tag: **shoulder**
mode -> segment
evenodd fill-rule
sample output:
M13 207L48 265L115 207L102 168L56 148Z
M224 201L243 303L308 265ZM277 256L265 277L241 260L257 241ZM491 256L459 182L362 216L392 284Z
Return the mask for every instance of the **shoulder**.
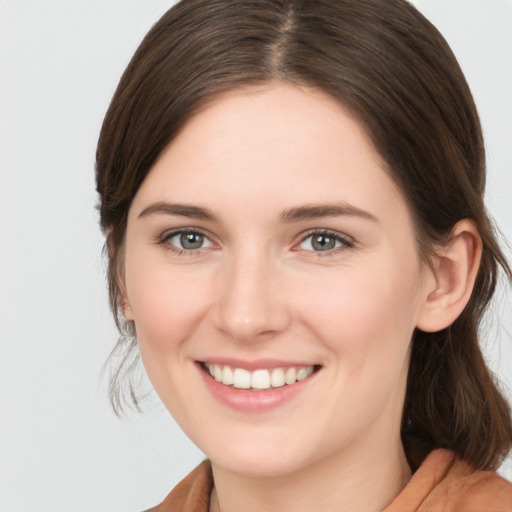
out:
M205 460L199 465L180 482L174 488L161 504L145 512L208 512L210 503L210 497L213 486L213 480L211 468L209 461Z
M416 511L429 512L512 512L512 484L493 471L482 471L476 470L469 464L458 457L455 453L444 449L439 449L432 452L425 460L414 474L409 483L395 500L386 508L384 512L412 512Z

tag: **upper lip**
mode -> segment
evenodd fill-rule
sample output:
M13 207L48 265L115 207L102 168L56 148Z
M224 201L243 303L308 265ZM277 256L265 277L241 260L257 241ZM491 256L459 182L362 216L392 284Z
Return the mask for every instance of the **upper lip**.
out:
M266 369L270 370L276 368L320 366L318 364L301 361L295 361L272 359L243 360L234 358L215 357L213 358L208 358L200 360L201 363L208 364L226 365L232 368L240 368L252 371L259 369Z

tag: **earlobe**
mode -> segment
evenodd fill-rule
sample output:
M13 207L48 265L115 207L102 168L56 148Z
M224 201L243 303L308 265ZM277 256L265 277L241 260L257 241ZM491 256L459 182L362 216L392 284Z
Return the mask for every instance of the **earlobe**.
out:
M134 319L132 310L131 306L127 305L123 299L123 307L122 305L123 316L129 321L133 321Z
M452 324L462 312L470 298L473 289L480 264L482 249L481 239L474 223L468 218L460 221L455 225L448 243L437 250L434 268L435 286L425 292L425 299L421 309L416 328L428 332L434 332L442 330Z
M126 320L130 321L134 321L133 311L128 297L126 289L126 285L124 277L124 273L120 273L117 277L117 284L120 295L120 300L122 308L122 313Z
M122 313L126 320L130 321L134 321L134 317L127 293L126 288L125 271L124 266L125 248L124 241L118 249L112 241L112 233L109 231L106 238L108 252L109 254L109 259L114 263L113 267L114 278L118 296L118 305L120 305Z

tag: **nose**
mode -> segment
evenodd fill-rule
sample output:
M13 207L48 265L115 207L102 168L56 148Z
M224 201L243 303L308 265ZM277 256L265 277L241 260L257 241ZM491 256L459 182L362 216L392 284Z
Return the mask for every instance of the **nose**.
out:
M236 341L247 343L269 339L284 331L288 326L291 320L289 308L285 299L282 283L282 275L278 275L280 270L262 255L244 253L230 259L221 273L216 312L216 328Z

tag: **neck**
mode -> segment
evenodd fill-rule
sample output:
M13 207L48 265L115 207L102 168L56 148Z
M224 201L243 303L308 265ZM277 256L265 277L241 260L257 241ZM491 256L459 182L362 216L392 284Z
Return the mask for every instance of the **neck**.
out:
M320 509L324 512L343 511L377 512L382 510L396 497L409 481L411 474L400 440L396 438L395 442L389 442L369 447L366 442L363 450L353 446L342 453L338 453L309 465L290 474L268 477L253 477L231 473L212 464L215 485L210 512L233 512L243 510L247 512L268 512L278 510L282 512L303 512Z

